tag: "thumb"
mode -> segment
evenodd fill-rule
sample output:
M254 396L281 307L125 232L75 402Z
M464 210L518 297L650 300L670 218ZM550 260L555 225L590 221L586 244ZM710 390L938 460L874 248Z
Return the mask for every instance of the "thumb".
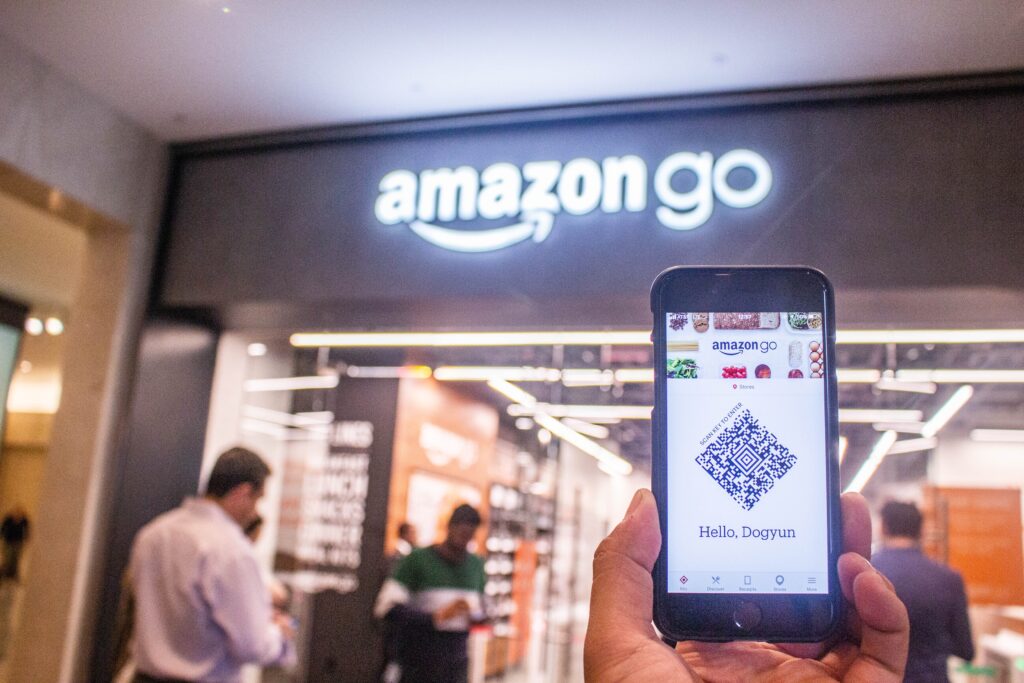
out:
M640 488L634 496L623 520L596 549L594 560L591 599L591 627L600 629L607 625L614 629L618 624L619 634L624 626L634 629L641 627L653 637L652 618L653 583L651 571L661 548L661 537L656 504L652 492Z
M861 623L861 641L858 655L843 678L848 683L867 681L877 682L902 680L908 650L910 626L906 609L886 579L863 558L852 553L847 553L840 558L839 569L840 575L852 597L852 602Z

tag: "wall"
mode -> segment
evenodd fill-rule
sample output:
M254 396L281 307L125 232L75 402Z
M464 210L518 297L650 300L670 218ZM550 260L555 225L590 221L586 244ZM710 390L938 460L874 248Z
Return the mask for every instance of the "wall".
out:
M0 459L0 515L16 504L24 505L30 520L37 520L39 494L44 474L46 459L54 415L43 413L9 413Z
M948 437L942 434L929 467L929 483L940 486L987 488L1020 488L1024 496L1024 443L982 443L971 441L963 436L955 435Z
M126 403L131 360L144 306L163 193L167 152L160 142L52 68L0 36L0 162L32 180L51 188L52 208L60 210L67 196L106 216L107 228L90 231L76 314L67 329L69 351L65 359L64 396L53 426L52 454L47 463L34 546L41 554L27 583L23 624L14 639L12 674L14 681L85 681L84 667L89 654L96 595L97 569L104 542L115 427Z

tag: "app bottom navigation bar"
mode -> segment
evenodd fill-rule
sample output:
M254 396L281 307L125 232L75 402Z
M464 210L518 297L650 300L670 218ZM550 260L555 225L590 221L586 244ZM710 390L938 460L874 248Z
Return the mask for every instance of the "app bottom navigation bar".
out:
M826 574L793 572L754 572L750 573L734 572L677 572L669 572L668 592L691 593L781 593L811 594L828 592L828 578Z

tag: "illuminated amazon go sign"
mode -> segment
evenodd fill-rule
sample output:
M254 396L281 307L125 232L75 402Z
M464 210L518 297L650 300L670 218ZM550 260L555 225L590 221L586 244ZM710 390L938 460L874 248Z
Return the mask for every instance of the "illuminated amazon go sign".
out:
M385 225L405 224L419 237L439 247L458 252L487 252L503 249L528 240L543 242L552 230L556 215L564 212L578 217L599 210L607 214L644 211L648 205L648 166L639 156L629 155L596 161L586 158L576 158L564 164L558 161L534 161L520 167L509 163L495 163L480 171L468 166L422 170L418 175L405 169L389 172L381 179L374 214ZM758 204L769 194L772 184L772 171L764 157L748 149L735 149L715 160L710 152L679 152L666 157L654 170L653 191L659 205L655 211L659 223L672 230L692 230L704 224L712 214L716 200L730 207L745 208ZM502 227L457 229L436 224L474 220L515 221ZM740 189L730 184L730 173L743 167L754 178L749 185ZM684 175L690 175L691 189L679 191Z

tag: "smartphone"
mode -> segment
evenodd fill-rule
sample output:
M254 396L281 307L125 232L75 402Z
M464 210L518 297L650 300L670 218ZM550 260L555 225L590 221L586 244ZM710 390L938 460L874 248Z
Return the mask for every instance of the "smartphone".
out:
M652 286L651 301L654 316L655 378L652 483L660 514L662 548L654 570L654 622L663 635L675 640L813 642L827 639L839 623L842 601L836 570L841 540L838 469L838 413L834 345L834 293L824 274L809 267L675 267L661 273Z

